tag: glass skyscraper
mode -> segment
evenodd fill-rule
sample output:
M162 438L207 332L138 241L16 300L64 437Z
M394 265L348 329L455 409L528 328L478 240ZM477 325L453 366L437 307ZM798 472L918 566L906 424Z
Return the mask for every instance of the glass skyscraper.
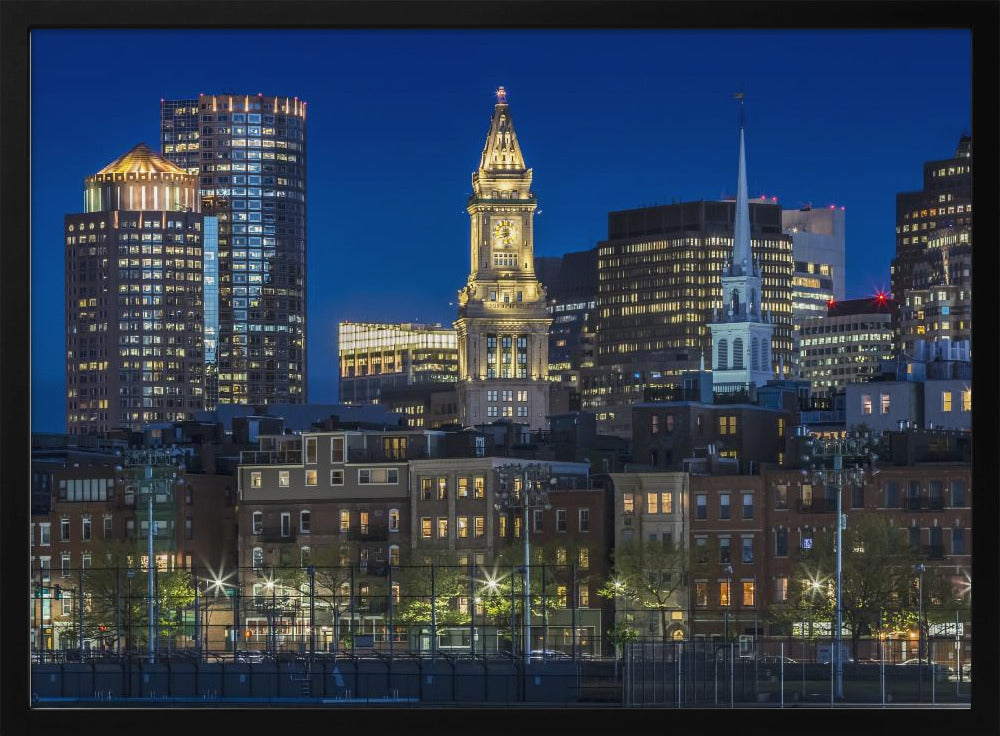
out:
M217 246L218 290L216 363L207 367L208 404L302 403L306 400L305 307L306 303L305 162L305 103L296 98L255 95L203 95L190 99L161 101L161 142L163 155L197 176L202 212L218 219ZM205 330L211 328L207 308Z

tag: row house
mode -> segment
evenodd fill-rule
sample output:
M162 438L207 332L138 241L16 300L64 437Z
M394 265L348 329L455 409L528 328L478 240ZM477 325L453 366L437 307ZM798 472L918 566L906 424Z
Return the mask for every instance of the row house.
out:
M622 556L630 549L643 545L661 545L668 550L674 547L682 557L688 554L686 534L688 523L689 474L682 472L640 473L607 474L608 487L613 497L613 534L615 554ZM670 570L657 569L655 562L639 573L648 579L650 591L639 604L627 594L614 598L615 621L633 626L644 636L654 637L687 638L692 624L687 603L689 595L687 581L663 577L678 574ZM656 609L649 607L656 602Z
M691 551L691 596L689 601L693 635L697 638L712 635L763 634L761 590L766 579L768 552L765 533L768 511L765 499L765 478L758 475L691 475L688 538Z
M745 473L766 463L781 464L784 460L785 436L796 421L796 413L786 407L772 407L743 404L720 404L689 401L673 401L658 403L638 403L632 407L632 449L635 463L648 470L665 471L681 471L685 459L693 457L697 449L711 446L720 457L737 459Z
M302 641L310 605L301 588L303 571L310 563L316 568L318 641L322 648L334 646L344 630L357 634L375 628L384 618L378 604L364 605L384 583L389 560L399 565L399 552L409 535L409 459L437 454L440 449L441 432L399 430L391 432L341 431L259 436L259 451L244 452L237 473L238 497L238 552L241 592L245 602L245 620L240 623L249 646L265 645L270 634L282 641Z
M592 488L588 482L587 463L540 461L494 457L420 459L410 462L410 517L412 559L419 564L420 560L441 559L440 552L460 566L470 565L479 584L509 574L522 574L524 533L530 536L532 589L554 595L553 610L532 617L532 649L555 648L568 652L575 643L578 651L600 653L602 645L602 617L606 622L610 612L595 593L607 577L610 528L606 523L610 495L602 488ZM523 510L496 509L502 474L508 474L515 493L521 490L520 469L539 465L548 479L548 506L530 509L527 532L523 528ZM513 567L509 573L499 563L502 557Z

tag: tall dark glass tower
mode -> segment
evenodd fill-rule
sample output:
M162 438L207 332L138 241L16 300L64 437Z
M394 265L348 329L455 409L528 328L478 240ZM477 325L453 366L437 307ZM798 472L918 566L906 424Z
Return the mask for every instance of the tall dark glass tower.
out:
M238 94L204 95L189 99L161 101L161 130L163 155L197 176L202 213L218 216L218 339L214 364L206 362L207 404L303 403L306 399L306 216L305 193L306 172L305 103L296 98Z

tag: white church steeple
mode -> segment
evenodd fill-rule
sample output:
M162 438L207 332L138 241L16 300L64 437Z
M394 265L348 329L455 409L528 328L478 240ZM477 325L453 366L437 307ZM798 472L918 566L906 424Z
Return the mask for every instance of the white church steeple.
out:
M739 153L737 194L735 205L732 257L721 274L722 296L722 311L709 326L712 334L713 354L713 383L717 388L726 383L735 389L739 385L763 385L772 377L771 356L771 341L773 330L769 314L765 317L761 307L762 281L759 267L753 260L751 239L743 114L743 93L736 95L740 102Z

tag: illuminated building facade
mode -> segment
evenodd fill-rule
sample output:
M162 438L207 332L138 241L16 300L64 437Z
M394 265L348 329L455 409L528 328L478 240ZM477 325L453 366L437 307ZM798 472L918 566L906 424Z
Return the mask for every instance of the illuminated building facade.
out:
M971 269L958 263L964 259L967 265L971 257L972 195L972 139L962 135L953 158L924 163L923 190L898 193L896 197L896 253L892 263L893 327L897 349L911 349L916 338L933 339L937 336L954 338L971 332ZM929 300L939 304L927 304L924 300L931 296L938 297L936 286L942 286L946 298ZM927 334L927 322L939 325ZM921 325L926 332L918 332Z
M548 366L548 334L551 321L547 311L545 290L535 275L533 252L533 216L538 203L531 191L532 171L526 167L513 125L503 87L497 91L497 100L478 171L472 175L473 190L466 207L471 219L471 270L467 284L459 293L459 314L455 324L458 335L459 361L458 403L460 423L470 427L503 418L538 429L545 428L549 397Z
M799 210L782 210L782 228L792 239L794 266L792 278L792 312L793 340L797 341L800 329L805 319L826 316L828 302L845 300L845 208L832 205L824 208L813 208L808 204ZM796 358L802 353L796 341L794 353Z
M303 403L306 398L306 342L305 127L306 103L295 98L254 95L203 95L189 99L161 101L161 142L163 155L196 176L202 212L218 216L217 256L218 272L218 327L216 363L209 371L219 404Z
M800 329L800 376L811 383L813 397L829 397L842 390L849 384L866 382L879 373L882 361L893 357L893 338L891 326L891 301L882 294L873 299L857 299L830 303L826 316L805 319Z
M917 341L934 342L945 339L952 341L971 340L972 313L971 308L972 240L970 225L937 229L927 242L927 250L924 256L913 263L911 287L905 291L904 303L900 312L900 336L902 351L911 354Z
M184 420L204 407L203 348L203 223L195 177L143 145L139 144L85 181L84 213L65 215L65 250L67 385L67 425L69 434L102 433L122 426L137 429L150 422Z
M560 257L535 257L535 272L547 292L548 311L553 320L549 335L549 377L551 381L572 391L578 396L581 370L594 367L594 355L597 282L597 249L593 248L587 251L568 253Z
M418 384L437 384L440 391L444 384L453 384L458 379L458 347L456 330L436 324L389 324L341 322L338 327L338 337L340 372L339 395L340 402L354 404L379 403L383 391Z

